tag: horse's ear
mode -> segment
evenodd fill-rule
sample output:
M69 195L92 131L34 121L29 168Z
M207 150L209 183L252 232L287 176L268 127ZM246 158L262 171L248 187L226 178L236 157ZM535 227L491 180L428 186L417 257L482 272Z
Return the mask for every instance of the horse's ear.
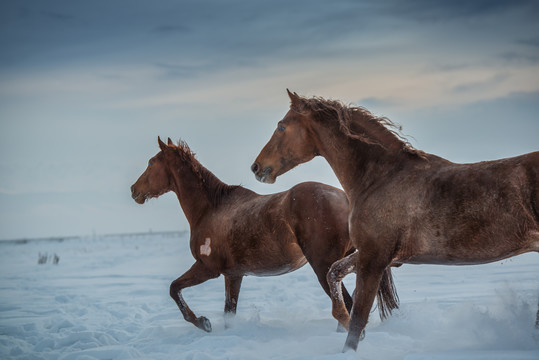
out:
M290 107L296 109L300 109L302 106L302 102L300 97L297 93L293 92L290 92L288 88L287 91L289 97L291 101L291 103Z
M170 138L169 136L167 143L167 145L170 145L168 146L173 145L174 145L174 144Z
M159 146L162 151L165 151L166 147L167 147L164 142L161 141L160 137L158 137L158 142Z

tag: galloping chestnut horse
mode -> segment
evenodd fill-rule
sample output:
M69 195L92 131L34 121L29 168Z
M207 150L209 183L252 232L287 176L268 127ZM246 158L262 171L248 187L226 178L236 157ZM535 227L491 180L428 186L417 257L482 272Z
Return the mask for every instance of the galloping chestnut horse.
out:
M459 265L488 263L531 251L539 252L539 152L500 160L468 164L456 164L442 158L417 150L397 135L392 122L385 118L376 117L364 108L343 106L340 102L314 98L306 99L288 91L291 102L290 110L280 122L272 137L257 158L251 168L258 180L272 184L278 176L318 155L326 159L334 171L349 199L351 206L349 221L351 242L359 251L336 265L335 278L340 279L339 271L352 271L350 264L354 260L357 273L355 294L350 320L346 308L334 309L334 314L344 326L350 328L344 349L357 349L360 335L367 323L370 310L383 273L389 266L403 264L444 264Z
M309 261L323 289L329 294L326 274L332 263L353 251L349 240L347 220L349 207L345 193L333 187L313 182L299 184L287 191L271 195L260 195L240 186L230 186L224 183L197 161L187 145L181 141L176 147L168 138L168 145L157 139L161 151L149 161L147 169L131 188L133 199L139 204L170 191L175 192L190 226L190 248L196 262L188 271L171 284L170 293L186 320L204 331L211 331L211 322L203 316L197 317L188 306L182 295L182 289L199 284L223 274L225 279L225 314L235 314L242 278L246 275L266 276L283 274L298 269ZM390 270L384 273L378 299L381 318L386 317L398 304ZM346 306L350 309L353 300L342 285Z

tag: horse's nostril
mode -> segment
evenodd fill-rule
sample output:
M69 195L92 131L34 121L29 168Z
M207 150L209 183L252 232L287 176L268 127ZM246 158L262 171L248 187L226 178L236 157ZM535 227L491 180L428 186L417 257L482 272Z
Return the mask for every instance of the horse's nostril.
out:
M258 172L259 168L258 162L257 164L255 161L251 167L252 172L256 174Z

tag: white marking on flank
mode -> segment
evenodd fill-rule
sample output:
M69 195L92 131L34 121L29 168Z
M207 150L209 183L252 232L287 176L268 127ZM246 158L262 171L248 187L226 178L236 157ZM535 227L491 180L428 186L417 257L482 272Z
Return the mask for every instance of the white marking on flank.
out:
M205 244L201 245L200 248L200 254L203 255L209 256L211 253L211 245L210 247L211 242L211 238L206 238L205 240Z

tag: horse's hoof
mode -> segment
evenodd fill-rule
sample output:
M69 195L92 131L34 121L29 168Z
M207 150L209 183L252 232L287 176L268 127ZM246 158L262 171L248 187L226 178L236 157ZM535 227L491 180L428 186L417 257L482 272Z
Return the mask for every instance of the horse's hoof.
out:
M363 330L360 335L359 340L360 341L364 340L365 336L365 330Z
M346 342L343 348L342 352L344 353L352 351L356 352L357 350L357 345L352 345L347 342Z
M230 314L225 314L224 318L224 322L225 328L226 329L232 328L234 325L234 315Z
M201 316L197 319L198 325L197 323L197 327L207 332L211 332L212 330L212 328L210 320L203 316Z
M344 346L343 351L344 352L351 351L349 350L357 351L358 343L364 339L365 335L365 330L363 329L356 341L353 335L349 333Z

